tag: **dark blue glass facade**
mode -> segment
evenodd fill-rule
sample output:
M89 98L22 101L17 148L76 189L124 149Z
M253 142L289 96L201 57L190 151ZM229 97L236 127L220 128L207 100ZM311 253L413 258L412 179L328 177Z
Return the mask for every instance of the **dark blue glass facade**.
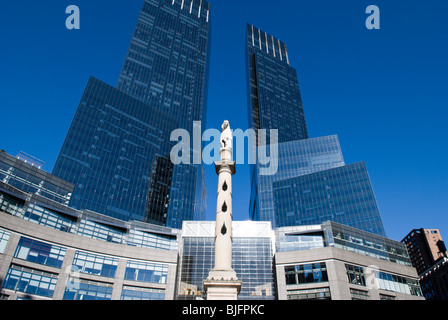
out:
M123 65L117 85L118 89L168 114L178 122L178 127L188 130L192 138L193 121L201 121L203 131L206 126L206 116L210 49L210 4L204 0L145 0ZM163 184L171 183L169 194L159 193L160 189L155 191L153 183L148 198L157 206L164 206L162 198L168 195L170 203L166 213L160 214L160 210L152 209L146 212L147 222L161 224L180 229L183 220L200 220L205 218L206 202L205 178L202 165L189 165L181 164L173 167L172 177Z
M76 209L87 209L123 220L143 220L147 203L147 192L150 181L151 168L156 159L156 155L169 156L171 145L169 139L170 133L176 126L175 120L154 108L147 105L92 77L88 83L53 170L53 174L65 180L74 182L75 186L70 206Z
M272 175L261 175L260 170L265 166L259 163L254 166L255 174L252 175L252 184L250 204L250 216L252 220L263 221L271 221L274 228L278 226L276 219L274 201L273 186L274 182L287 179L345 165L339 141L336 135L299 140L281 143L277 144L278 154L278 168L276 173Z
M266 135L267 141L256 141L259 146L270 142L269 129L278 129L278 142L284 142L309 138L308 134L296 70L290 66L286 44L278 39L251 25L247 24L246 39L246 63L248 98L249 128L257 129L268 129Z
M201 121L205 129L210 46L210 10L208 1L145 0L142 7L120 75L116 90L95 79L90 79L52 173L76 185L70 205L77 209L87 209L123 220L138 220L180 229L183 220L201 220L205 218L205 179L202 165L192 164L173 165L170 161L170 152L173 145L170 141L170 133L177 128L187 129L192 137L193 121Z
M275 203L276 222L278 227L286 226L320 224L329 220L382 236L385 236L385 232L368 174L364 162L352 164L280 181L274 182L273 188Z
M179 121L179 126L186 129L191 129L194 121L202 121L205 128L208 78L208 69L210 50L210 6L208 2L203 0L145 0L138 19L117 85L118 89L137 99L165 112Z
M343 157L337 136L332 136L309 139L296 70L291 67L285 43L257 28L248 24L246 28L246 59L248 98L249 126L253 129L267 129L265 142L257 136L258 156L262 150L260 146L269 145L269 149L278 148L278 171L268 176L263 174L265 166L259 163L251 166L251 195L249 213L251 219L259 221L271 221L274 228L286 226L319 224L327 220L335 221L383 236L385 235L384 229L365 165L361 163L346 166ZM270 140L269 129L278 129L278 145Z

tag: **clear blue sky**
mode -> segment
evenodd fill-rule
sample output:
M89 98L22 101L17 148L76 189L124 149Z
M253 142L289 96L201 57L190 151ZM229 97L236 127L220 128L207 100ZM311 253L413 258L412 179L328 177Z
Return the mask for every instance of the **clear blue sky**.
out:
M244 0L211 1L212 45L207 127L219 128L224 118L229 119L233 128L247 129L245 64L244 51L246 21L286 41L291 65L297 69L310 137L338 134L346 163L366 161L387 234L391 239L400 240L413 228L438 228L448 241L448 192L447 147L448 23L446 19L448 4L446 0L417 1L351 0L340 1ZM21 150L46 162L43 169L51 171L90 74L115 86L143 0L112 1L108 0L34 1L4 1L0 11L0 111L0 147L15 156ZM234 180L234 217L238 220L247 220L250 188L248 166L239 165ZM206 167L208 199L207 220L214 219L217 178L213 167ZM71 4L79 5L81 13L81 29L68 31L65 27L65 8ZM365 8L372 3L381 9L381 30L367 30L365 26Z

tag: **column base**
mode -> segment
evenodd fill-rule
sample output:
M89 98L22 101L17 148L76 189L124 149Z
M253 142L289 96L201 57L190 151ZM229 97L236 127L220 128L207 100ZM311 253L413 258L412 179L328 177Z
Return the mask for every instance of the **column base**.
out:
M209 274L208 278L204 282L204 287L207 293L207 300L237 300L238 295L240 291L242 282L237 279L236 272L232 270L213 270Z
M207 300L237 300L238 294L240 291L241 285L241 281L229 281L227 280L223 281L207 280L203 282L207 293Z

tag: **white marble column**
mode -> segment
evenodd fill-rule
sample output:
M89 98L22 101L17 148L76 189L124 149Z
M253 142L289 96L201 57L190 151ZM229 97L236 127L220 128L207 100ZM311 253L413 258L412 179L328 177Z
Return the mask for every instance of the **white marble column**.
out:
M225 126L226 120L223 125L223 132L221 139L220 161L215 163L215 168L218 175L217 207L216 212L215 247L215 264L204 284L207 294L207 300L236 300L241 287L241 282L237 278L236 272L232 268L232 175L235 174L235 163L232 159L232 138L229 125Z

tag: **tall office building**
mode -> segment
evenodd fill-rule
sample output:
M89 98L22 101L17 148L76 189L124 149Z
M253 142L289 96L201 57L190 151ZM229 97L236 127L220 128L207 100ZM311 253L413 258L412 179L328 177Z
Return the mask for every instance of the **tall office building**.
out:
M266 141L257 141L257 145L262 145L270 143L269 129L278 129L278 143L308 138L308 134L296 70L290 66L286 44L278 39L251 25L247 24L246 41L246 63L248 98L248 111L249 127L255 129L268 129L266 135Z
M68 133L53 171L55 175L75 184L74 194L70 205L76 208L88 209L125 220L140 220L180 228L183 220L205 219L205 179L203 165L182 164L173 166L169 164L170 134L176 128L186 128L192 136L193 122L200 121L205 129L210 47L210 7L208 2L203 0L145 0L143 4L119 78L116 89L94 80L90 81Z
M273 175L263 175L266 167L261 160L251 167L251 196L249 210L251 219L259 221L268 220L276 227L324 223L328 219L383 236L385 232L368 174L364 163L349 165L345 164L337 135L309 139L296 70L291 67L286 45L282 41L251 25L247 25L246 34L246 63L248 98L249 125L253 130L266 129L266 142L257 137L258 156L263 155L262 148L268 144L270 150L278 149L277 163L279 168ZM278 129L278 144L270 140L270 129Z
M192 128L193 121L205 121L206 115L208 69L210 50L210 4L203 0L145 0L136 25L117 84L118 89L150 105L163 110L179 121L180 127L187 129Z
M272 143L270 135L270 129L278 130L278 138L279 154L292 153L294 158L308 157L306 155L294 153L296 141L308 138L308 134L296 70L291 67L287 50L285 43L250 24L246 24L246 67L248 116L249 126L257 132L261 129L266 129L265 140L257 134L256 139L256 146L262 146ZM275 225L275 215L273 209L272 183L280 177L287 176L295 176L288 168L282 169L288 165L279 160L279 169L277 174L273 176L264 176L259 174L260 164L251 165L250 171L251 181L250 217L254 220L262 221L269 220ZM296 169L295 161L288 161Z

